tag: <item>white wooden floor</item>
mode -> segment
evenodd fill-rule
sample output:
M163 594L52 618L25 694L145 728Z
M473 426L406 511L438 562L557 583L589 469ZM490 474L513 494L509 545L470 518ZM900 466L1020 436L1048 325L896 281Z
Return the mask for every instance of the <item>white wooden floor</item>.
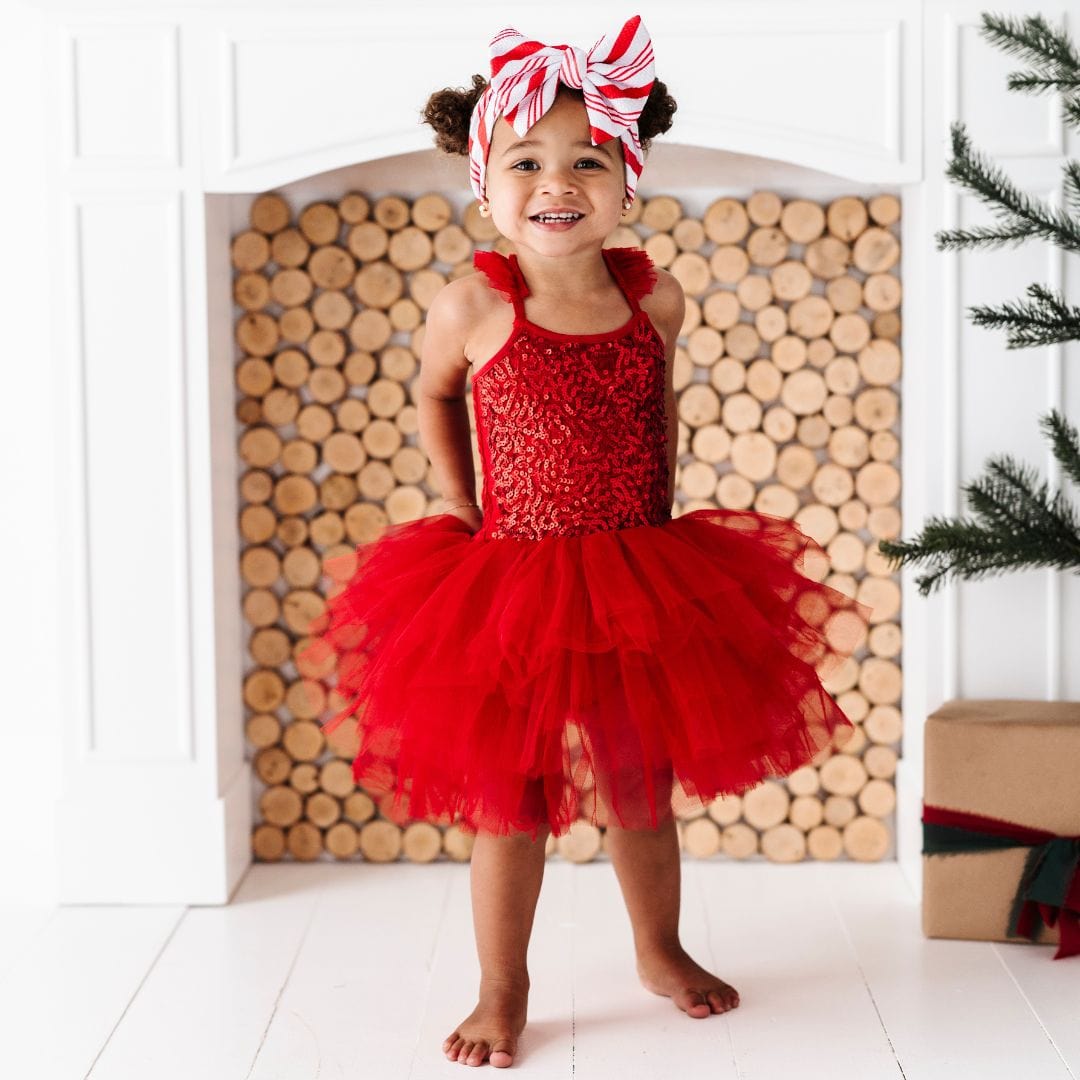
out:
M529 1022L510 1070L478 1066L492 1074L589 1080L880 1080L1063 1080L1080 1076L1080 958L1052 961L1053 946L926 940L921 936L918 903L895 864L746 863L683 861L682 935L689 953L738 988L742 1004L728 1013L694 1020L636 982L628 921L610 862L573 865L552 857L547 864L531 947ZM181 1080L424 1080L460 1076L473 1067L444 1059L440 1042L473 1007L478 974L469 904L467 864L319 864L254 865L231 905L220 907L65 906L51 909L6 908L0 929L0 1076L20 1080Z

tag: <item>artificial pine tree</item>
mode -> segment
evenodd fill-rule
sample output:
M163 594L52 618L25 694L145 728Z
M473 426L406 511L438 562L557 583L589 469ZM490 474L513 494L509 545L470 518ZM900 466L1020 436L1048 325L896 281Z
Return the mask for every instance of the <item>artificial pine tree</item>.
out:
M1080 567L1080 526L1075 509L1058 490L1051 496L1046 482L1038 486L1037 472L1006 455L987 459L984 476L962 488L977 518L950 520L931 516L921 535L910 541L879 541L879 549L895 564L927 562L934 568L916 580L924 597L951 574L968 580L1012 569L1052 565L1061 569ZM936 236L939 250L990 247L1038 236L1073 254L1080 251L1080 162L1065 163L1064 208L1058 211L1019 192L997 167L973 151L962 121L951 124L953 158L945 173L987 203L1002 224L995 227L940 231ZM1080 59L1067 35L1052 28L1038 14L1016 19L982 13L981 36L1007 52L1022 55L1032 64L1032 70L1009 75L1008 89L1038 94L1053 88L1062 94L1065 123L1080 128ZM996 308L969 307L975 325L1007 329L1007 349L1080 340L1080 310L1046 287L1035 283L1026 290L1029 300ZM1080 486L1080 436L1056 409L1039 419L1065 475Z

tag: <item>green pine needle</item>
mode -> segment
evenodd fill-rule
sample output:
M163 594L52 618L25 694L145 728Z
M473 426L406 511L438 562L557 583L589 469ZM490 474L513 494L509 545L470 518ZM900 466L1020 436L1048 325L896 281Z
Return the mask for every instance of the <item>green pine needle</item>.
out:
M996 329L1003 328L1008 329L1007 348L1012 349L1030 347L1080 339L1080 308L1067 305L1061 296L1036 283L1028 286L1027 294L1036 302L1032 304L1005 302L1000 308L973 306L968 308L974 325Z
M1005 455L988 459L985 475L962 488L977 519L929 518L921 535L912 541L879 541L879 550L896 563L930 563L932 571L916 579L924 597L951 578L977 579L1009 570L1050 566L1065 570L1080 569L1080 520L1061 490L1051 495L1048 482L1039 483L1038 471ZM1076 431L1056 409L1040 420L1044 430L1050 434L1053 452L1066 475L1075 481L1080 475L1080 440Z

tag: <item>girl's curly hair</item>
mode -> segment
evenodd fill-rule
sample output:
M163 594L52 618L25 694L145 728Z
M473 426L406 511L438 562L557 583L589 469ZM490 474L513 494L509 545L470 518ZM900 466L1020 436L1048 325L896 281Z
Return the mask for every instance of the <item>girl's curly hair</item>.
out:
M479 74L473 74L471 88L445 88L432 93L421 113L423 121L434 129L436 146L448 154L467 155L471 114L488 81ZM643 152L647 152L654 136L669 131L677 105L662 81L656 78L638 120L638 134ZM583 100L582 90L560 84L557 92L574 95Z

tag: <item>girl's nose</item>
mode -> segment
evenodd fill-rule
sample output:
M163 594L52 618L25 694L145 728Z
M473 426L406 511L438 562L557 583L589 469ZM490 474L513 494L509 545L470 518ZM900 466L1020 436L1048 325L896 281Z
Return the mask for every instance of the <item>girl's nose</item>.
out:
M573 175L572 168L560 167L552 167L546 170L541 185L543 191L558 194L572 193L577 190L576 181Z

